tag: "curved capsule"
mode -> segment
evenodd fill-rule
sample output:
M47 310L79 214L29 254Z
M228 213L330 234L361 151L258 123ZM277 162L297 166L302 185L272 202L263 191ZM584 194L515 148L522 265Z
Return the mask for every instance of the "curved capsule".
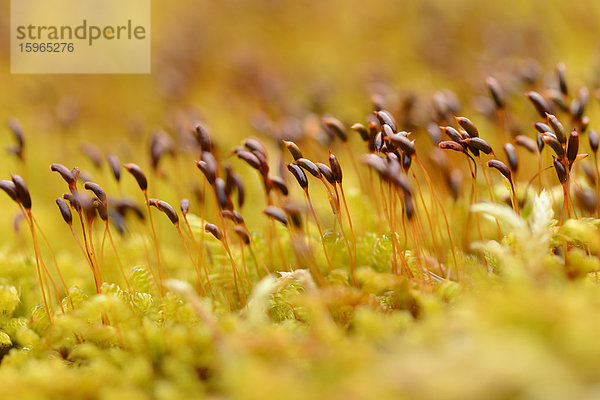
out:
M355 131L360 135L362 140L365 142L369 141L369 132L365 127L365 126L359 123L357 123L353 125L349 128Z
M516 150L516 149L513 144L509 143L505 143L503 147L503 149L507 157L509 166L512 173L516 173L518 169L518 156Z
M50 167L51 171L59 173L61 176L69 186L70 189L74 187L76 183L76 179L73 175L71 171L65 166L61 164L57 163L53 163Z
M101 202L97 197L95 200L94 198L93 203L92 203L96 210L97 210L98 214L103 221L108 221L108 208L106 204L106 203Z
M336 182L341 183L343 178L342 169L336 156L330 151L329 154L329 162L332 173L332 177Z
M283 142L291 154L295 161L303 157L302 153L298 146L293 142L291 141L287 141L283 140Z
M175 226L179 223L179 219L177 214L175 210L171 205L164 201L160 200L158 202L158 207L170 220Z
M142 191L146 191L148 186L147 179L141 168L136 164L132 163L127 163L129 164L124 164L124 168L134 177Z
M64 200L68 201L73 209L75 209L78 213L82 211L82 206L78 196L76 196L71 193L64 193L63 196Z
M281 177L277 176L270 176L269 179L270 181L274 186L276 188L285 196L287 196L289 192L287 186L285 182Z
M277 207L273 206L267 206L263 211L263 213L271 218L272 218L279 222L285 226L287 226L288 222L287 216L285 212L281 209Z
M333 117L323 117L321 121L323 125L331 136L336 136L345 143L348 139L345 126L337 119Z
M234 208L231 206L231 202L225 191L225 185L226 187L225 181L221 178L216 178L214 188L215 186L215 191L219 205L220 209L229 209Z
M395 134L389 138L400 147L400 148L406 155L411 156L416 153L415 152L414 141L415 140L411 141L404 135L399 134Z
M201 150L204 152L210 152L212 151L210 138L208 133L204 126L200 124L197 124L195 128L195 137L197 142L200 146Z
M329 166L326 165L322 163L315 163L321 174L331 185L334 185L335 183L332 172Z
M573 130L569 136L568 145L566 153L567 159L568 160L570 165L572 165L576 159L578 154L579 148L579 135L576 130Z
M205 226L205 231L212 234L216 239L220 241L223 239L223 235L221 231L216 225L209 223L208 222Z
M258 152L262 154L265 158L267 154L266 149L262 143L258 140L253 138L249 138L244 141L244 147L250 151L253 152Z
M524 148L531 153L536 153L538 149L537 150L537 146L536 141L526 136L522 135L517 135L514 139L515 144Z
M68 225L72 225L72 214L70 208L64 200L63 198L56 198L56 203L62 216L64 220Z
M243 182L240 176L236 174L233 174L232 177L233 180L237 191L237 198L238 208L242 208L245 202L245 187Z
M557 140L562 144L566 144L566 137L565 130L563 126L556 116L552 115L553 114L546 113L546 116L551 127L556 136Z
M507 166L502 162L498 160L489 160L487 164L489 166L488 167L496 169L506 178L509 180L513 179L512 178L511 172Z
M29 210L32 206L32 202L30 194L26 184L22 177L18 175L11 174L11 178L15 186L17 196L19 200L25 209Z
M112 172L115 179L118 183L120 181L121 173L121 166L120 161L117 157L117 156L113 154L109 154L108 156L107 154L107 160Z
M107 200L107 197L104 191L101 187L101 186L93 182L87 182L84 184L84 188L93 192L96 197L103 203L106 204Z
M503 109L505 105L503 93L499 83L494 77L489 77L486 79L486 83L493 101L497 109Z
M253 153L249 151L242 150L237 152L237 156L241 159L247 163L253 168L257 170L261 170L261 162L257 156Z
M541 136L544 143L551 147L556 154L559 158L561 158L565 155L564 149L562 146L554 136L555 135L550 135L547 133Z
M568 177L567 172L565 167L559 159L553 156L553 164L557 174L559 180L561 184L565 184L567 181Z
M454 141L442 141L438 143L438 147L443 150L451 150L460 152L465 153L465 151L464 147L460 144Z
M308 180L305 173L304 172L298 165L290 163L291 164L286 164L288 169L296 179L301 187L305 190L309 189L308 188Z
M534 106L539 115L543 118L545 118L547 112L548 114L550 110L546 101L538 92L534 91L531 91L524 94L531 102Z
M556 68L557 75L557 79L559 84L559 88L562 95L567 96L568 94L568 89L566 81L565 72L565 66L563 63L559 63Z
M301 158L301 159L296 160L296 164L298 165L315 177L319 179L321 175L318 167L311 161L305 158Z
M249 245L250 243L250 237L248 233L243 227L239 225L236 225L232 228L234 232L235 232L245 245Z
M467 144L470 150L474 149L478 150L486 154L490 154L494 152L493 151L490 145L484 140L478 137L470 137L472 138L463 139L462 142Z
M18 202L19 200L17 193L15 184L11 181L7 180L0 180L0 189L4 190L9 196L13 201Z
M397 132L397 125L395 120L389 111L383 110L379 111L375 111L374 113L381 125L389 125L393 132Z
M477 128L476 127L472 122L472 121L465 117L455 117L455 118L457 122L467 133L470 137L479 137L479 133Z
M541 122L538 122L534 123L534 125L535 129L540 133L551 132L552 130L552 128L546 124Z
M448 127L441 127L442 131L453 141L459 143L464 139L460 133L454 128L450 126L446 126Z
M366 164L370 167L377 171L380 176L385 177L387 176L387 164L384 159L374 154L366 154L362 157L361 161Z

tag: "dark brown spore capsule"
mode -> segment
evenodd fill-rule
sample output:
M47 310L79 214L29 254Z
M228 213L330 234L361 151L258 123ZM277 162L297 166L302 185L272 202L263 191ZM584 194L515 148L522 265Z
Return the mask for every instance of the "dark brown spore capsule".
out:
M472 122L472 121L465 117L455 117L455 118L458 123L467 133L470 137L478 137L479 135L478 129L476 127Z
M559 159L553 156L553 164L557 174L559 180L561 184L565 184L567 181L568 177L567 172L565 167Z
M212 234L216 239L221 241L223 239L223 235L221 231L216 225L209 223L208 222L205 226L205 231Z
M245 202L245 187L241 177L239 175L235 174L232 177L236 188L237 194L237 203L239 208L242 208Z
M247 149L252 152L258 152L262 154L266 158L267 154L265 146L257 139L253 138L249 138L244 141L244 147Z
M496 169L506 178L510 180L512 179L511 171L509 169L504 163L498 160L489 160L487 164L489 166L488 167Z
M180 208L183 216L185 216L187 215L189 211L190 203L188 199L187 198L183 198L180 203Z
M415 150L414 141L410 141L405 135L399 134L395 134L391 136L390 137L390 138L392 142L397 144L398 146L403 152L409 156L411 156L415 154Z
M397 125L395 120L391 114L391 113L385 110L380 110L382 111L375 111L374 113L380 123L380 125L389 125L393 132L397 132Z
M561 64L558 64L556 69L558 82L560 91L564 96L568 96L568 87L566 82L565 71L565 66L563 63L559 63Z
M70 190L76 183L76 179L73 175L71 171L65 166L61 164L57 163L53 163L50 167L51 171L59 173L69 186Z
M108 221L108 216L109 218L107 204L104 203L100 201L96 198L95 200L94 198L93 204L96 209L98 214L103 221Z
M541 153L545 145L544 141L543 140L543 135L542 133L538 133L536 137L536 143L538 148L538 152L540 152Z
M446 150L451 150L460 152L465 153L465 151L464 147L460 144L454 141L443 141L438 143L438 147L441 149Z
M17 196L19 200L25 209L31 209L32 205L31 197L29 191L25 182L19 175L15 175L11 174L11 178L15 186Z
M281 177L277 176L270 176L269 179L277 190L278 190L285 196L287 196L289 192L287 186L285 182Z
M132 163L127 163L129 164L124 164L124 168L134 177L138 184L138 185L142 191L146 191L148 186L147 179L141 168L136 164Z
M294 160L298 160L299 158L303 158L302 152L299 148L295 143L291 141L286 141L284 140L282 141L291 154L294 159Z
M296 160L296 164L308 172L312 175L317 178L320 178L320 172L317 166L311 161L305 158L301 158L301 159Z
M333 178L336 182L341 183L343 178L342 169L336 156L330 151L329 154L329 162L332 173Z
M593 152L596 153L598 149L599 145L599 137L595 130L590 130L588 134L588 138L590 147Z
M238 151L237 154L238 157L247 163L253 168L259 170L261 169L261 162L257 156L255 154L248 151Z
M230 200L225 191L225 185L226 185L224 180L220 178L216 178L215 183L215 191L219 205L221 209L231 209L233 208Z
M304 172L298 165L290 163L291 164L286 164L288 169L296 179L301 187L306 191L308 188L308 180L305 173Z
M148 205L155 207L165 214L174 225L178 225L179 221L178 215L172 206L166 202L156 199L148 199Z
M68 225L72 225L72 214L70 208L65 201L61 198L56 198L56 203L62 216L64 220Z
M207 131L201 124L197 124L194 131L195 135L194 135L197 142L203 152L210 152L212 151L210 138L208 133Z
M362 162L366 164L370 167L374 169L380 176L385 177L387 176L387 164L384 159L374 154L365 154L361 159Z
M554 135L551 135L547 133L542 136L542 138L543 142L552 148L552 149L559 158L561 158L565 155L564 149L560 143L558 141Z
M70 203L71 207L77 211L78 213L81 212L82 208L81 201L80 203L79 197L71 193L63 193L63 198Z
M565 144L566 142L566 137L565 130L563 126L556 116L555 116L551 114L546 114L549 123L552 128L552 129L555 134L557 139L561 144Z
M445 127L441 127L441 128L446 135L453 141L459 143L464 139L462 135L455 129L452 127L449 126Z
M349 128L355 131L360 135L362 140L365 142L369 141L370 135L369 137L369 132L365 126L359 123L357 123L353 125Z
M414 205L412 198L413 197L405 192L404 195L404 210L409 221L410 220L414 217L415 210Z
M570 165L572 165L576 158L579 151L579 135L576 130L573 130L570 135L569 137L567 150L566 155L567 153L567 161L568 159Z
M0 189L4 190L9 196L13 201L18 202L19 200L17 193L15 184L11 181L7 180L0 180Z
M242 226L236 225L232 228L234 232L235 232L245 245L249 245L250 243L250 237L248 233Z
M505 143L503 147L503 149L507 157L508 163L509 166L512 173L516 173L518 169L518 156L516 150L516 149L513 144L509 143Z
M539 133L552 132L552 128L546 124L541 122L538 122L534 123L534 126Z
M281 209L277 207L273 206L268 206L264 209L263 213L271 218L272 218L284 225L287 226L288 222L287 216L285 212Z
M315 163L315 164L319 170L322 176L332 185L336 184L330 167L322 163Z
M177 214L175 210L171 205L164 201L160 200L158 202L158 207L169 219L175 226L179 223L179 219Z
M539 115L543 118L547 117L546 116L546 112L547 113L551 112L546 101L539 93L534 91L531 91L524 94L531 102L534 106Z
M114 177L117 182L121 181L120 180L121 174L121 166L120 161L117 156L113 154L110 154L106 157Z
M346 129L342 122L337 119L333 117L322 117L322 123L328 133L332 136L336 136L345 143L348 139Z
M531 153L536 153L538 149L537 150L537 146L536 141L526 136L522 135L517 135L514 139L515 144L524 148Z
M101 187L101 186L93 182L87 182L84 184L84 188L93 192L96 196L102 203L106 204L107 200L107 197L104 191Z
M485 140L478 137L473 137L471 138L463 139L462 142L467 144L470 150L477 150L482 152L486 154L491 154L493 151L491 147Z
M500 85L496 79L492 77L487 77L486 82L487 86L493 101L497 109L503 109L505 105L503 92Z

